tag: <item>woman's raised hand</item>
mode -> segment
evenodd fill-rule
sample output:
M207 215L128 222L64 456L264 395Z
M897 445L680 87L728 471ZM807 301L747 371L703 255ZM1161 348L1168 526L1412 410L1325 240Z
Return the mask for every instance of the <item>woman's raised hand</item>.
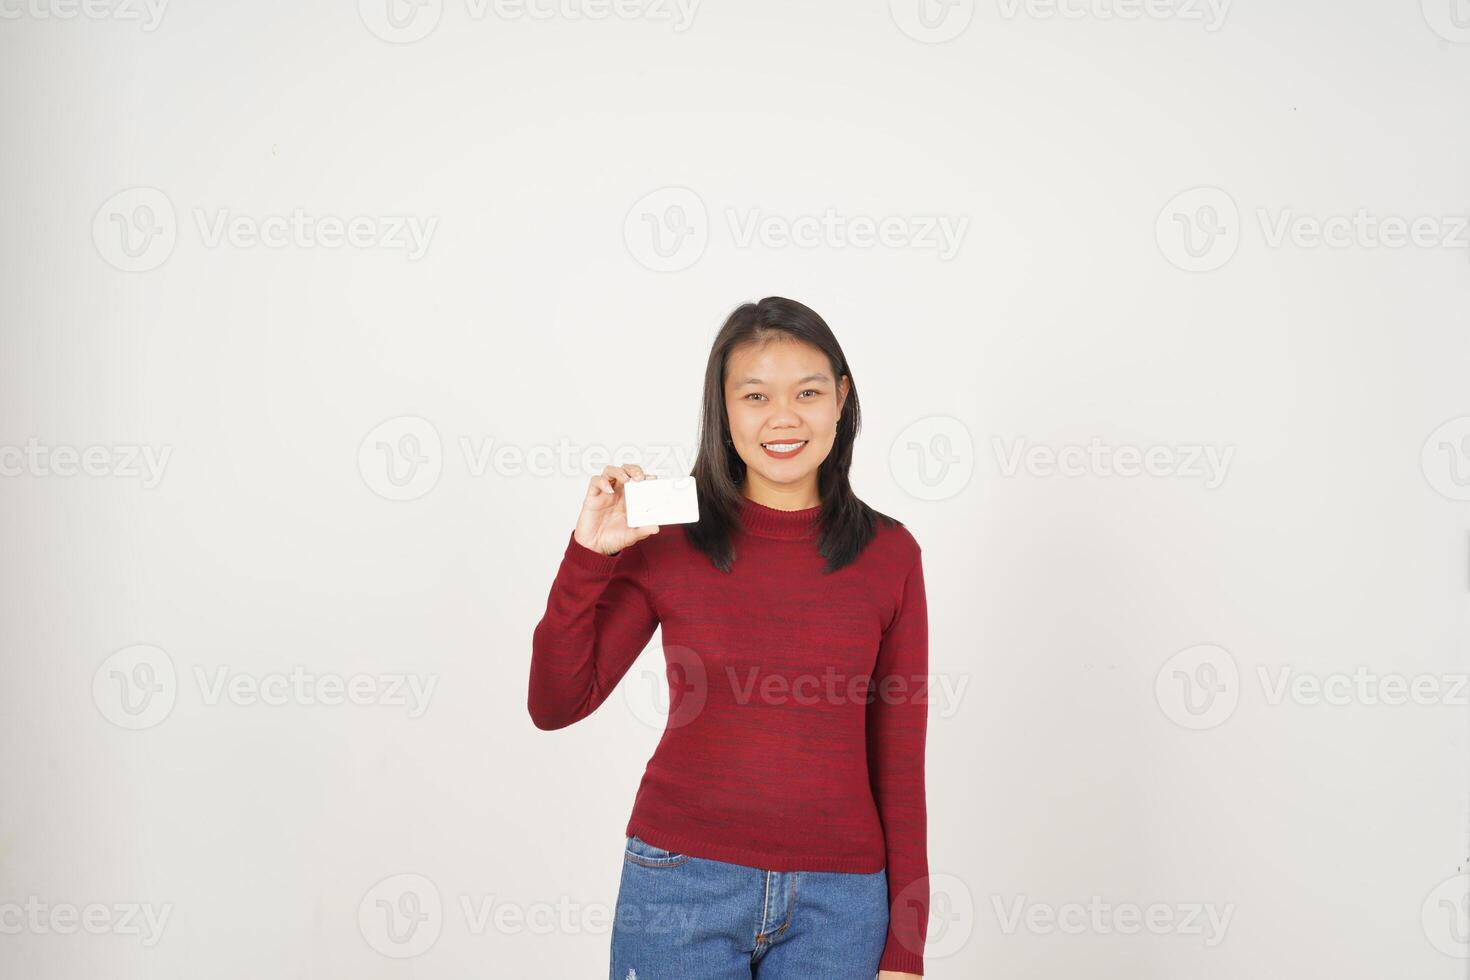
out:
M591 478L574 533L574 540L585 547L606 555L611 555L659 530L657 525L629 529L623 487L626 482L657 478L657 476L645 474L639 465L629 463L621 466L609 465L598 475Z

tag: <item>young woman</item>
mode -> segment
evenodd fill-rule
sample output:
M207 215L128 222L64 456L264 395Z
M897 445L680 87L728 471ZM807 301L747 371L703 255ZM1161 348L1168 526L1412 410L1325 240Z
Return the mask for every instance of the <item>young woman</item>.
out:
M645 770L629 822L611 942L610 980L893 980L921 975L929 907L925 789L927 611L920 547L906 528L857 499L847 477L860 420L857 391L841 348L823 318L797 301L773 296L735 309L714 342L707 366L699 453L694 466L701 520L668 530L627 527L623 485L652 477L635 465L610 466L591 480L534 638L527 708L538 729L559 730L587 716L606 700L661 624L670 696L665 732Z

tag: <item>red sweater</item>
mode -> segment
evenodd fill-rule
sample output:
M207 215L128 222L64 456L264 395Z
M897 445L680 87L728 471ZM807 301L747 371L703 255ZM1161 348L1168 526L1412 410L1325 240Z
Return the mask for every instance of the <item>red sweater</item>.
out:
M921 973L929 905L924 761L928 699L927 611L920 547L905 527L884 525L857 560L834 574L824 574L812 524L820 508L784 512L744 498L732 572L723 574L672 525L608 557L569 540L534 638L527 708L538 729L561 729L591 714L608 698L660 625L671 698L665 731L645 770L625 832L677 852L776 871L888 872L890 926L879 969Z

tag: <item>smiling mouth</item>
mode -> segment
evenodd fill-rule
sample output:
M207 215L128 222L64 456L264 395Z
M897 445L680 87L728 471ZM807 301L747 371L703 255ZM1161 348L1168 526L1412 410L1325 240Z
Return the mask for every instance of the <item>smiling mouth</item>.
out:
M788 441L760 442L761 447L769 454L778 457L794 455L807 445L808 440L792 440Z

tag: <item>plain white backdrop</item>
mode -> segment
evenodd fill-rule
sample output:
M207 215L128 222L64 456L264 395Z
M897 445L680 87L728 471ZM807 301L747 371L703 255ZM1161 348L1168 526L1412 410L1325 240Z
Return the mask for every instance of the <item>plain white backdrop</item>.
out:
M1470 587L1469 134L1470 14L1462 0L1304 4L1186 0L872 0L359 3L0 0L0 547L6 577L0 595L0 974L33 979L602 977L626 816L659 729L659 637L596 715L560 733L535 731L524 708L531 639L588 477L619 450L664 476L688 470L708 344L736 304L776 293L816 308L843 342L866 415L852 478L860 497L906 522L925 550L934 688L928 750L933 978L1465 977L1470 968L1467 592Z

